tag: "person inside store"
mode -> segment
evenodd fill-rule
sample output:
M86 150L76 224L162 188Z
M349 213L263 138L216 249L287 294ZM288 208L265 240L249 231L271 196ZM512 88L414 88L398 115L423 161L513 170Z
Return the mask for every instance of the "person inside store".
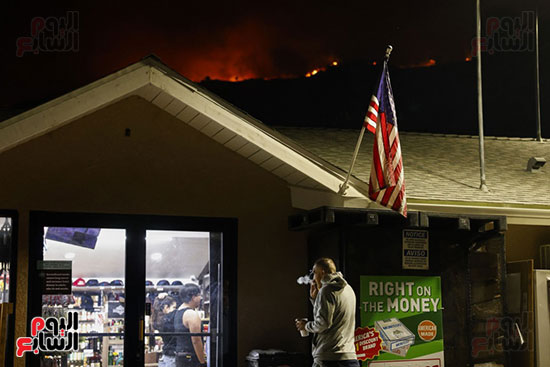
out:
M314 321L307 321L300 319L296 319L296 326L299 331L305 330L314 334L312 340L312 355L314 360L313 367L360 367L359 362L356 357L354 341L356 297L352 288L344 279L342 274L336 271L335 262L329 258L320 258L314 264L313 271L313 280L310 287L310 296L313 307Z
M184 285L180 290L180 300L182 303L176 312L174 320L174 331L177 333L202 333L201 319L196 309L199 307L202 299L200 288L195 284L189 283ZM176 367L199 367L206 366L204 347L202 336L178 335L176 349Z
M174 332L174 319L177 307L177 300L165 294L160 294L155 300L153 306L152 324L154 329L160 332L166 333L167 332ZM161 337L163 345L162 350L162 354L158 364L159 367L176 367L176 357L175 353L176 347L176 339L174 336L166 335L162 335Z

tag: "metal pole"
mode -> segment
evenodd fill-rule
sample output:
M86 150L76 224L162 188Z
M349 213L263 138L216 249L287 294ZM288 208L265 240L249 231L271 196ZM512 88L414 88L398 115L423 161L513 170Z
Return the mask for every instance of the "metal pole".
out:
M340 185L340 188L338 193L339 195L343 195L345 194L348 187L348 184L351 173L353 170L361 143L364 135L365 127L363 126L360 132L360 134L356 144L351 164L344 182Z
M365 128L364 124L361 130L359 137L357 141L349 170L344 181L340 186L338 193L338 195L345 195L346 191L349 186L348 183L355 164L358 153L364 134ZM388 45L386 49L385 54L384 63L387 63L393 49L392 45Z
M538 4L535 11L536 16L535 29L535 40L536 62L536 104L537 112L537 140L542 143L541 120L540 94L540 80L539 57L539 23L538 8Z
M484 140L483 112L482 89L482 78L481 55L481 19L480 0L476 0L477 26L477 43L476 47L477 51L477 78L478 100L478 118L479 140L480 169L480 189L484 192L489 192L486 184L485 169Z
M218 277L217 281L218 283L217 306L216 304L217 309L216 322L216 354L215 358L216 362L216 367L221 366L220 345L220 341L221 327L220 322L221 318L223 297L222 290L223 282L221 270L221 264L217 264ZM212 362L212 357L211 360Z

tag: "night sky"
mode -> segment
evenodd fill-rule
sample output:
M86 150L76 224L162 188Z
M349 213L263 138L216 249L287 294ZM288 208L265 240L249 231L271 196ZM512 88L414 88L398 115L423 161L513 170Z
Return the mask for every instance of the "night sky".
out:
M369 1L321 2L308 0L267 2L254 1L220 2L188 1L172 2L58 2L56 6L23 2L2 5L1 57L4 74L0 90L0 108L7 109L45 101L84 85L137 61L149 54L156 54L165 63L191 80L200 81L206 78L237 81L253 78L288 78L302 76L316 68L325 67L336 60L340 66L351 63L380 61L387 43L395 46L390 66L403 68L432 64L443 65L461 62L471 57L472 39L475 34L475 1ZM78 11L78 51L26 53L21 57L16 56L18 38L31 36L31 22L34 17L65 17L68 11ZM521 11L534 9L536 2L532 0L520 2L491 0L482 2L485 16L519 16ZM550 16L546 2L540 12L542 20ZM550 52L546 40L540 52Z

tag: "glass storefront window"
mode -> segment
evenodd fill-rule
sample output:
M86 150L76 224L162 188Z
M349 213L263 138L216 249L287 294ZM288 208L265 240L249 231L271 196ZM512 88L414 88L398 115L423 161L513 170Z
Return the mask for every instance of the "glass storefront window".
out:
M15 298L15 268L16 264L15 260L14 237L13 228L14 217L4 216L0 216L0 350L0 356L3 356L3 360L0 360L0 365L4 364L8 365L12 363L12 357L14 326L14 317L13 317Z
M175 367L168 358L191 367L202 361L209 367L222 366L222 359L230 359L223 330L228 325L224 316L228 311L222 307L224 288L222 258L223 250L222 231L209 231L211 225L214 229L223 228L217 220L190 220L191 224L181 218L135 217L106 216L102 218L60 214L56 215L38 213L34 217L37 222L31 231L31 242L30 261L36 264L36 270L30 274L29 295L34 301L29 304L28 323L32 340L69 340L69 334L62 335L54 320L50 320L50 327L38 333L32 317L40 316L58 319L78 316L78 334L68 325L73 337L71 345L77 345L74 351L69 347L40 345L36 350L38 354L26 353L28 364L34 367L110 367L125 365L155 367ZM110 217L117 228L110 228ZM76 227L64 227L63 222L69 223ZM199 231L184 230L197 227ZM172 319L167 318L172 311Z
M66 365L70 367L84 366L95 367L122 366L124 361L123 338L124 334L125 266L125 248L126 234L124 229L48 227L44 229L43 258L45 262L70 261L72 273L72 294L60 295L42 295L42 317L66 317L69 311L78 311L79 329L79 341L78 352L44 354L41 359L41 365L48 366ZM63 360L61 364L57 362Z
M10 302L9 295L10 275L12 239L12 227L11 218L0 218L0 303L6 303Z
M146 308L151 310L150 315L146 317L145 362L154 365L170 367L180 365L182 360L187 360L189 366L194 366L201 362L211 365L210 336L209 330L211 313L210 286L210 234L206 232L162 231L146 231Z

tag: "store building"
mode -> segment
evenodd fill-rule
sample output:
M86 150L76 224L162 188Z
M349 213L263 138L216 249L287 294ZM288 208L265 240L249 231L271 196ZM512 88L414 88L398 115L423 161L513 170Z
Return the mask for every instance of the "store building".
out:
M45 355L14 357L14 339L29 336L32 316L53 315L60 309L79 309L81 341L87 355L71 354L67 359L74 365L98 363L117 365L122 355L125 366L156 362L159 338L154 336L153 306L160 293L178 292L184 282L198 284L203 298L199 313L210 364L243 365L249 350L272 348L307 353L308 342L295 331L293 319L308 314L307 290L295 282L311 266L311 242L320 233L293 220L314 213L313 209L325 206L365 210L366 215L381 211L366 200L370 140L365 139L362 156L345 196L337 196L353 146L346 132L310 129L271 129L176 73L154 58L147 58L124 69L0 124L0 195L3 223L11 226L12 249L9 272L10 278L9 301L15 308L8 325L7 354L15 366L38 365ZM482 193L476 188L477 164L471 157L476 140L458 137L401 134L409 202L410 219L399 219L398 227L427 228L428 212L438 213L469 233L492 222L491 232L508 255L498 260L538 260L538 246L550 242L550 177L546 166L533 173L524 171L529 157L550 157L549 143L497 140L487 141L489 194ZM55 261L72 261L72 293L68 299L45 295L40 282ZM324 220L318 223L323 226L335 224ZM124 316L114 314L123 307Z

